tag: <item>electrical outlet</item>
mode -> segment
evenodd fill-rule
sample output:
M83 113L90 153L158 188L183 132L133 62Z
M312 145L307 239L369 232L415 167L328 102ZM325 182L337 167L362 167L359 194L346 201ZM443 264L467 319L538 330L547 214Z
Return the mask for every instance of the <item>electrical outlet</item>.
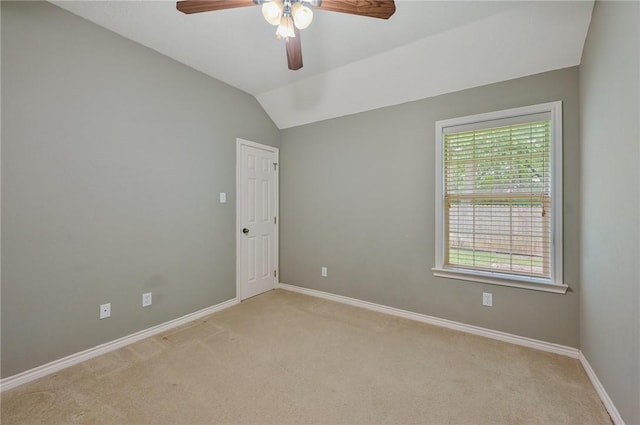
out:
M146 293L143 293L142 296L142 306L145 307L152 305L152 293L150 292Z
M323 277L327 277L328 273L327 267L322 267L321 270L321 276Z
M492 293L489 293L483 292L483 306L487 306L491 307L492 305Z
M100 310L99 317L100 319L104 319L110 317L111 315L111 304L109 303L104 304L100 305Z

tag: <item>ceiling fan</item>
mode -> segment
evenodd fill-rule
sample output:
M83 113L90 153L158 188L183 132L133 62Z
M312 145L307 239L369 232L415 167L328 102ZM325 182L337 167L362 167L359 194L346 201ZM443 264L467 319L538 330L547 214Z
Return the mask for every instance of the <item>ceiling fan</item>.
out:
M226 9L257 5L261 5L264 18L272 25L277 26L276 37L285 40L288 65L288 69L297 70L303 67L300 37L300 29L307 28L313 18L312 8L323 10L352 14L383 19L387 19L395 13L395 5L393 0L183 0L177 2L177 9L186 14L198 13Z

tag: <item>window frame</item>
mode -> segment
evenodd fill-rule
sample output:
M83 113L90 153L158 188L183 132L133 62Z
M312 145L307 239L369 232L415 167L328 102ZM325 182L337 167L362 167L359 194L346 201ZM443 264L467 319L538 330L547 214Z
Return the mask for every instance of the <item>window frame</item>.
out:
M435 179L436 183L435 194L435 267L432 269L434 276L447 278L565 294L569 287L563 283L563 199L562 190L563 186L562 147L563 143L562 116L562 101L551 102L437 121L435 125ZM501 272L494 272L469 268L462 268L444 264L445 258L446 239L445 230L446 226L445 219L444 142L445 131L449 128L474 125L480 128L491 128L497 126L495 121L522 117L543 113L551 114L551 145L550 149L551 201L551 269L550 278L529 277Z

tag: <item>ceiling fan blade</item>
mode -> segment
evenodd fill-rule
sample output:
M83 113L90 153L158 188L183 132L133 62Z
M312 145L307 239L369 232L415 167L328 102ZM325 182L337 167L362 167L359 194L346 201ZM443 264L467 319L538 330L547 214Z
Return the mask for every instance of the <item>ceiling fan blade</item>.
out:
M387 19L393 15L396 10L394 0L316 0L318 9L338 12L359 15L376 18Z
M257 4L254 0L184 0L177 2L176 7L178 10L186 14L205 12L249 6L253 6Z
M289 70L296 70L301 69L303 65L301 47L300 32L298 28L294 26L295 37L289 37L285 40L287 56L288 66Z

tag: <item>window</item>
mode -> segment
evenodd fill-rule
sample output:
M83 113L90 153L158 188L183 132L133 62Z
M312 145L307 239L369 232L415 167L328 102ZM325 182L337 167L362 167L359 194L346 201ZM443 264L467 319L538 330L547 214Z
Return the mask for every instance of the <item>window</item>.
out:
M544 104L436 122L436 264L434 270L436 276L563 293L568 289L562 282L562 102Z

